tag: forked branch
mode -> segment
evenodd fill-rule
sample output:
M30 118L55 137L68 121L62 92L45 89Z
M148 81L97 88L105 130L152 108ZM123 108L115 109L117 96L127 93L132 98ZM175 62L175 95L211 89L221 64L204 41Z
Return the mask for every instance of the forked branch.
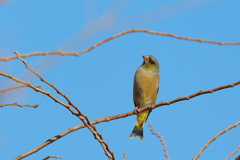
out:
M104 151L106 156L108 156L109 159L115 160L114 154L110 149L107 142L104 141L102 135L97 131L96 127L91 124L87 116L80 112L80 111L77 106L74 105L67 96L57 89L57 87L46 80L38 73L28 66L27 62L21 58L21 57L16 50L14 52L17 56L18 59L22 61L26 68L37 76L38 76L41 81L45 83L51 87L69 103L67 104L66 104L57 99L48 92L47 92L32 85L28 82L23 81L16 78L10 75L5 74L1 72L1 73L7 77L12 79L19 83L21 83L30 87L36 91L40 92L46 95L69 110L72 114L79 118L83 123L92 133L95 139L99 142L102 147ZM17 160L19 160L29 155L24 154L20 154L19 156L14 159Z

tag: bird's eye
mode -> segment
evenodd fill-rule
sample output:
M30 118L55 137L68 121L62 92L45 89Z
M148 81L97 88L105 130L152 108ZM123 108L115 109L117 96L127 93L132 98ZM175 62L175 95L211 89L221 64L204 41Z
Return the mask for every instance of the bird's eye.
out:
M151 59L149 59L149 63L155 65L155 62Z

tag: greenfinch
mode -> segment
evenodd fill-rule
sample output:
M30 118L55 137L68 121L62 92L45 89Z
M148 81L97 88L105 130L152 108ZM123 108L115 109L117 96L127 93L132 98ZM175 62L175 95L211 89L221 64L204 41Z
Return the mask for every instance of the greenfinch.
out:
M139 109L147 106L155 104L156 101L159 88L160 79L159 72L159 65L157 59L151 55L147 55L149 56L142 56L144 60L142 64L137 70L134 77L133 94L133 98L135 106ZM142 142L143 140L143 132L144 124L146 121L151 111L150 110L146 110L137 114L137 118L134 129L133 130L129 137L131 139L137 136Z

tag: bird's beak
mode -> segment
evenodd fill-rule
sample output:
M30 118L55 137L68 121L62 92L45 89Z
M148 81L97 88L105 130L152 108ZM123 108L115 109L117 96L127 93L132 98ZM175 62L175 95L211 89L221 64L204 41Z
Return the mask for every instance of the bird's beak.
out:
M149 56L142 56L144 60L144 62L147 62L149 58Z

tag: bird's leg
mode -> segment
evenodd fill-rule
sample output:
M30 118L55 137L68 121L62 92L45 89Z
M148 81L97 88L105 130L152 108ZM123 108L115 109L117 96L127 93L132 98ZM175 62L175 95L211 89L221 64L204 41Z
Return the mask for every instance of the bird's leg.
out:
M138 107L137 105L134 109L133 113L136 114L140 113L139 112Z
M153 104L151 104L148 106L147 107L149 111L149 114L152 110L152 108Z

